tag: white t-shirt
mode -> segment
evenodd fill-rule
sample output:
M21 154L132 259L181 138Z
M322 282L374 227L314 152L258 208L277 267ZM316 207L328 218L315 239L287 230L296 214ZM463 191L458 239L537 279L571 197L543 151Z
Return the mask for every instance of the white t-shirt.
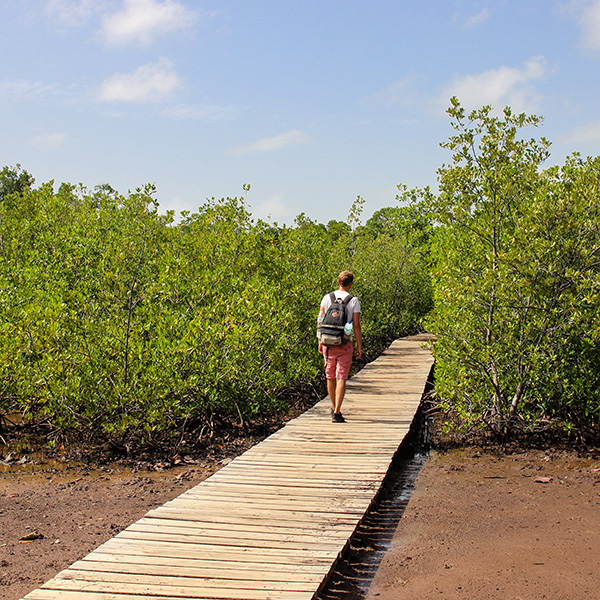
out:
M360 313L361 311L360 303L357 297L354 296L349 302L346 308L348 321L352 322L354 313ZM320 316L324 315L331 304L330 294L326 294L323 298L320 305L321 309L320 312ZM345 299L349 294L347 291L337 290L334 293L336 298Z

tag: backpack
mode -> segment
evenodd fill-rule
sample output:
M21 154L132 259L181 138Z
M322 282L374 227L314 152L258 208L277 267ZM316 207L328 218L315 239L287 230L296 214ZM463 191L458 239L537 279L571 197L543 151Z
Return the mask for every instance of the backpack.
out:
M326 312L322 320L317 327L317 337L322 344L326 346L336 346L346 343L350 338L344 334L344 327L347 321L347 305L353 297L351 295L347 295L344 300L335 297L335 293L331 291L330 295L331 303Z

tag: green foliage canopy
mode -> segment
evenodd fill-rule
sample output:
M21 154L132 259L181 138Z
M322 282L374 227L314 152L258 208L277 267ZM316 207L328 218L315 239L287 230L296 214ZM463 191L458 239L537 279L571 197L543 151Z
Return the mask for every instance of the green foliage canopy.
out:
M360 203L352 215L354 226L327 228L301 214L291 228L253 221L243 198L210 199L194 213L184 213L177 223L172 213L160 215L152 184L123 196L108 185L97 186L92 193L80 186L45 184L34 190L32 177L25 182L3 197L0 212L0 412L20 411L33 420L45 420L59 431L107 439L121 448L140 441L153 442L178 425L218 412L240 417L280 408L279 391L298 383L313 383L323 372L314 334L320 297L332 289L338 272L354 260L358 294L362 294L365 337L373 344L415 328L432 301L426 266L417 253L389 234L360 233ZM4 169L12 182L15 170Z
M502 437L518 426L531 426L549 419L558 419L569 425L600 420L600 371L598 363L598 272L599 234L598 193L600 181L600 159L583 160L577 155L570 157L562 168L554 167L544 171L539 168L549 154L548 141L520 138L521 128L540 125L539 117L513 114L507 107L501 117L494 116L490 106L467 114L455 98L448 112L456 132L444 146L453 152L452 163L438 169L439 195L426 190L412 193L437 223L432 250L435 308L427 324L440 337L436 347L436 390L464 417L464 423L484 425Z

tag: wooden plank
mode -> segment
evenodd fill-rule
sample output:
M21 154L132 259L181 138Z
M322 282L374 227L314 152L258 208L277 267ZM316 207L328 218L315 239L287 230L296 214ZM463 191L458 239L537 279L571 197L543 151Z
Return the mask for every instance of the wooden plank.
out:
M256 479L246 479L241 480L223 481L219 483L209 482L201 489L191 491L188 497L203 497L205 494L210 497L214 495L228 496L233 495L238 498L242 495L250 495L258 497L279 497L283 499L290 497L303 497L316 499L331 498L331 489L326 489L321 486L301 486L290 483L281 483L270 478ZM372 497L372 487L365 487L359 488L353 487L333 490L337 496L353 498Z
M281 451L276 447L265 447L229 464L238 466L249 464L271 466L280 469L287 469L304 468L306 473L320 469L330 469L334 464L338 469L352 473L372 473L371 468L381 469L383 462L380 457L367 456L361 457L362 461L358 464L356 456L345 454L341 456L337 456L313 454L306 452L302 454L294 453L290 455Z
M370 469L366 467L356 465L354 469L352 464L342 465L332 460L329 464L322 462L317 463L313 457L313 464L308 460L303 464L287 465L270 461L246 461L232 465L226 476L234 475L240 471L251 470L251 466L255 465L256 471L260 473L268 473L274 476L285 475L293 475L294 477L309 478L313 476L323 479L343 481L359 481L365 478L382 476L387 472L381 463L374 464ZM279 455L280 461L284 463L287 455Z
M353 489L360 486L364 487L372 485L374 481L380 481L385 474L378 468L376 473L362 472L352 472L350 468L342 469L333 464L325 469L315 469L311 471L305 469L295 470L279 468L275 465L269 465L257 466L254 470L250 468L239 468L239 465L229 471L227 475L210 481L228 483L236 483L240 480L259 479L268 479L273 483L284 481L311 488L313 482L318 482L318 487L328 488L334 490L348 488Z
M365 462L376 462L378 454L389 457L389 448L393 451L397 448L398 437L400 432L392 437L360 441L356 441L357 430L353 427L353 431L343 432L347 435L345 440L339 435L334 439L323 439L322 436L314 435L310 438L304 439L293 430L289 431L285 439L273 440L261 448L261 452L251 452L245 455L246 460L252 456L261 456L270 452L276 452L281 449L286 450L291 447L298 453L306 454L310 456L324 452L328 452L332 456L342 459L350 452L350 456L366 453ZM359 433L365 433L362 429Z
M230 532L220 523L207 519L203 521L192 521L161 519L144 517L126 529L140 530L137 528L155 528L164 531L212 532L213 530L222 531L224 536L230 535ZM269 526L256 524L240 519L235 524L233 530L234 534L244 534L255 535L253 534L302 536L306 535L304 530L297 526ZM319 537L325 539L331 538L336 539L344 537L345 533L341 531L336 532L332 530L320 532ZM314 541L314 529L309 538Z
M337 552L333 550L322 550L314 548L309 549L303 548L273 548L258 544L254 547L250 544L239 547L229 544L229 540L223 540L219 543L205 543L197 542L193 543L147 540L140 544L136 540L114 537L102 546L104 552L116 550L119 552L139 550L141 554L165 556L168 551L174 557L186 556L191 557L195 556L204 558L210 555L225 554L240 557L256 555L255 549L259 551L263 562L267 560L277 562L293 561L301 556L307 559L326 559L336 556Z
M395 452L402 438L394 440L394 443L382 441L381 444L359 445L353 446L351 441L345 442L339 441L331 448L324 445L319 445L319 442L305 442L298 440L289 440L284 444L272 445L265 449L267 452L255 455L259 461L264 457L269 457L274 461L285 455L290 461L289 465L326 462L327 466L333 464L355 466L357 462L357 458L361 459L361 466L368 467L363 470L368 472L370 465L380 465ZM246 460L250 460L255 456L250 454ZM306 450L310 448L310 453Z
M240 498L229 494L222 495L206 493L201 495L181 497L172 502L169 506L184 507L206 507L219 509L223 504L227 510L236 511L253 510L257 508L273 511L290 511L316 513L338 513L341 509L348 513L363 514L369 501L362 498L350 498L343 496L332 496L327 503L321 498L313 501L309 498L295 497L283 494L278 497L252 496L247 496L240 504Z
M195 571L202 569L207 569L223 571L233 571L237 573L244 573L251 570L257 572L282 572L289 573L289 565L285 562L262 561L258 559L251 561L220 560L214 557L206 558L181 557L175 562L172 558L154 555L141 555L122 553L106 553L96 550L77 562L104 565L114 564L118 567L122 565L138 565L149 568L146 572L154 572L154 568L161 566L172 568L185 568ZM322 573L324 561L317 562L313 561L294 565L294 572L311 574Z
M277 518L293 521L311 521L336 518L343 518L345 514L350 519L356 516L361 517L367 507L362 510L358 508L348 507L328 506L324 504L310 508L306 508L291 506L265 506L248 503L233 505L229 502L207 501L197 500L188 502L184 500L170 502L169 507L178 510L191 510L209 512L215 515L242 515L248 519L260 518L264 519Z
M264 467L273 467L280 471L286 470L303 472L304 475L320 471L327 472L334 464L337 469L350 473L371 473L371 467L379 468L384 461L379 457L365 457L364 462L358 462L357 457L347 453L343 456L338 456L311 454L307 453L290 455L286 453L278 452L276 448L271 449L264 447L261 451L235 460L227 465L227 471L250 464L254 464L257 468ZM331 479L339 478L337 470L335 473L329 473Z
M159 557L143 557L149 560L136 560L126 555L119 555L121 560L82 560L75 563L70 568L86 571L117 572L134 574L139 573L146 574L150 572L157 575L207 577L213 578L220 577L231 580L246 579L292 581L322 581L324 566L310 565L297 565L291 572L288 565L279 565L272 563L236 563L232 561L186 561L196 563L191 566L183 564L173 564L172 560ZM163 563L149 562L162 559ZM103 555L110 558L116 555Z
M179 515L175 513L161 513L160 518L152 515L145 517L163 523L170 523L179 527L200 528L212 528L221 530L225 532L229 529L236 531L273 532L285 533L294 532L304 532L301 522L289 522L285 520L263 522L259 521L250 522L246 519L238 516L225 516L217 520L213 515L195 514ZM324 526L306 521L306 528L314 533L318 531L320 537L335 537L351 532L354 525L354 519L349 523L337 522L328 524Z
M315 533L335 529L347 529L348 525L355 526L357 521L356 517L342 517L334 515L326 520L322 519L318 521L309 515L296 515L292 518L284 512L278 515L270 514L264 515L256 513L252 519L253 523L269 526L279 525L286 526L292 524L297 527L303 523L312 528ZM209 515L217 522L224 524L238 524L240 520L240 514L232 514L226 511L211 511L163 506L149 512L148 515L155 517L178 519L193 521L202 521ZM243 521L248 522L248 517L244 516Z
M143 531L128 529L115 536L120 540L138 541L145 543L149 541L182 543L213 546L226 544L228 548L250 548L254 547L261 548L304 550L309 543L313 549L329 551L339 551L340 545L340 540L323 540L322 538L310 540L310 536L299 536L305 538L298 540L291 536L252 535L234 536L230 530L229 535L202 535L195 536L189 533L172 533L161 531Z
M35 600L156 600L159 595L161 600L180 600L184 598L193 598L197 600L311 600L313 592L301 592L267 590L263 591L257 590L232 589L228 590L187 588L150 589L146 586L103 585L90 582L84 582L79 585L73 584L53 589L47 585L31 593L26 597Z
M250 511L259 511L278 517L282 511L287 514L292 511L296 514L313 515L308 517L314 519L316 514L337 514L341 512L352 515L358 514L362 516L372 499L366 498L350 501L340 498L333 497L327 501L322 498L312 502L297 502L290 499L264 498L256 497L247 499L243 505L234 505L240 500L233 497L215 495L214 497L202 498L189 498L169 507L174 508L196 509L205 507L213 513L221 511L231 514L247 516ZM258 513L252 512L253 516Z
M164 590L168 593L168 588L213 589L230 589L234 587L238 589L251 590L303 591L315 589L311 581L285 581L265 579L261 580L240 579L236 580L230 580L219 578L206 578L179 576L159 576L152 574L136 574L108 572L101 573L77 570L71 568L60 573L52 582L44 586L48 589L80 589L88 583L120 591L129 586L139 589L139 586L145 586L149 589Z

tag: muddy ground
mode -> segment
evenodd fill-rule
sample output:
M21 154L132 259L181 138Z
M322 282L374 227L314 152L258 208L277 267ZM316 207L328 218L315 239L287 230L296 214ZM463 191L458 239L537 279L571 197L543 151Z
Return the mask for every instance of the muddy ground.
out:
M415 489L395 531L390 547L380 565L367 596L368 600L542 600L590 600L600 597L600 463L597 452L582 458L573 452L526 451L504 455L471 449L431 454L416 480Z
M600 597L600 462L597 455L580 457L573 452L547 453L534 450L504 455L473 449L432 452L416 480L415 490L395 530L391 544L371 584L367 597L371 600L413 599L524 600L551 599L587 600ZM165 470L158 464L149 471L134 471L108 467L95 470L52 463L4 467L0 479L0 599L17 600L145 514L150 509L182 493L222 466L218 460L205 464L184 464Z

